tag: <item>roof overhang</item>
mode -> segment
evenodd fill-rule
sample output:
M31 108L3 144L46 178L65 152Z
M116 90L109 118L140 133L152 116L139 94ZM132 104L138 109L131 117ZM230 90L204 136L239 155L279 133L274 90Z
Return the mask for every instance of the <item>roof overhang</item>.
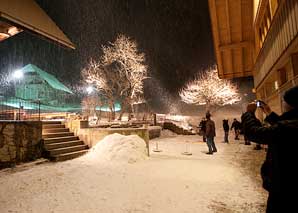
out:
M20 29L10 24L0 20L0 42L12 36L13 36L22 31L22 29Z
M253 19L253 4L252 0L240 0L236 1L220 0L209 0L209 9L212 28L213 40L215 51L218 68L218 73L220 78L229 78L246 77L252 75L254 42Z
M10 37L16 34L11 35L7 33L7 29L14 27L13 29L17 29L17 32L21 32L23 30L28 30L58 43L71 49L75 49L75 46L51 19L39 6L34 0L0 0L0 18L4 21L0 22L0 32L3 31L0 35L0 41ZM1 27L1 26L6 24L6 27Z

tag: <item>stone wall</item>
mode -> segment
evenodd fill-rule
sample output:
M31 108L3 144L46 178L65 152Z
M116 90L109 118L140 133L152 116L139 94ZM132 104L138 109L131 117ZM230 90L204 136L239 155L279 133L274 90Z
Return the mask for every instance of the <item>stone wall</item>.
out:
M193 135L195 134L190 131L185 129L184 129L169 121L165 122L164 121L163 128L166 129L171 130L173 132L180 135Z
M149 135L149 139L152 139L160 137L162 128L159 126L150 126L148 127Z
M0 169L6 167L12 166L18 163L37 159L37 158L41 157L42 151L42 123L39 121L0 121Z

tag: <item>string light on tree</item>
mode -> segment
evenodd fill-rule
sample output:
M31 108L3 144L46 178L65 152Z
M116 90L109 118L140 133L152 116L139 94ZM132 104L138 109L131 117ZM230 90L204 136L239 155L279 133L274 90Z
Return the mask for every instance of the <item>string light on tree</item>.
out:
M233 104L240 101L241 99L240 95L239 95L237 87L231 81L219 78L218 76L216 66L197 76L194 80L188 83L179 93L180 97L181 97L182 101L188 104L202 105L206 105L206 111L208 111L211 106L221 106L229 104Z
M137 45L135 41L124 35L119 35L115 42L114 42L102 47L103 54L100 60L91 59L89 63L82 71L83 79L88 83L93 84L103 97L107 100L108 105L113 113L113 108L116 101L120 102L122 111L119 115L120 119L124 111L135 103L143 102L143 87L144 81L147 77L147 67L145 64L145 55L138 52Z

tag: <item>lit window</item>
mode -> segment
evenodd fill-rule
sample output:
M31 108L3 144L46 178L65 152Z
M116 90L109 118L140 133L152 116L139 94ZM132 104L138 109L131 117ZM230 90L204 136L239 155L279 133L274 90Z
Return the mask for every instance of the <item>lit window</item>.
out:
M273 18L274 15L278 7L278 2L280 1L276 0L271 0L269 1L270 5L271 17Z

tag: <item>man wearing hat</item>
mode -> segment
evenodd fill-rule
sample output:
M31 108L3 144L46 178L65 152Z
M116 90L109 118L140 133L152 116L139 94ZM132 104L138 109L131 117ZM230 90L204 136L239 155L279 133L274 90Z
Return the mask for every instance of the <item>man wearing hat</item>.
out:
M268 144L268 150L266 158L261 170L263 181L263 186L269 193L266 212L298 212L298 204L296 204L297 200L295 198L297 193L298 179L297 173L298 163L297 146L298 148L298 87L296 86L285 92L283 99L283 108L285 112L280 116L273 112L267 104L260 107L267 116L265 120L272 125L269 127L263 127L255 116L256 107L256 103L250 103L247 107L247 112L242 115L242 120L244 133L249 140L262 144Z

